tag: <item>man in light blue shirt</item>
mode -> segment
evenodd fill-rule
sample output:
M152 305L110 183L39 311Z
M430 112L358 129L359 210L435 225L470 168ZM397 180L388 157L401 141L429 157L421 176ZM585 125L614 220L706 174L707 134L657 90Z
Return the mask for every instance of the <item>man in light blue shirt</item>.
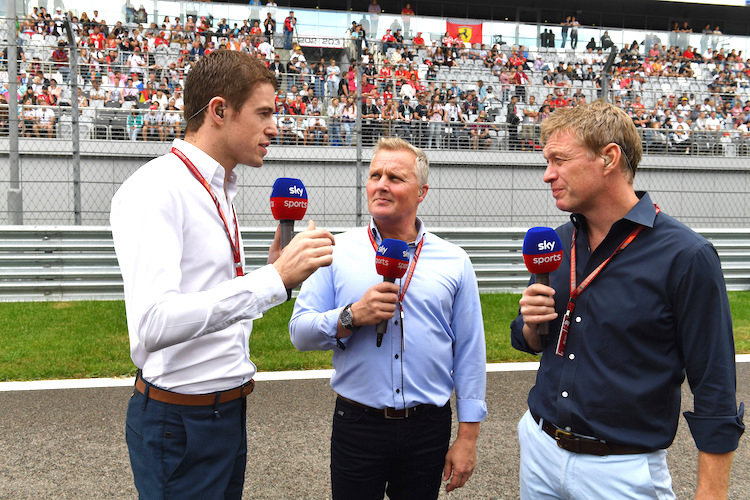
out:
M479 111L484 111L488 103L488 94L487 89L484 85L482 80L478 80L477 85L478 110Z
M334 373L330 384L338 396L334 416L331 451L332 498L382 499L385 491L390 498L437 498L442 475L449 491L464 485L476 465L476 444L480 423L486 416L486 363L484 331L476 277L467 254L461 248L427 232L415 213L427 194L428 159L423 151L398 138L381 138L376 147L367 182L368 209L372 218L369 225L337 235L332 266L313 274L302 287L289 326L292 343L300 350L333 350ZM375 264L376 249L385 237L399 239L409 243L410 263L406 275L395 283L386 282L377 274ZM455 388L459 426L457 438L450 447L451 409L449 399ZM388 325L381 347L376 346L376 325L385 319Z

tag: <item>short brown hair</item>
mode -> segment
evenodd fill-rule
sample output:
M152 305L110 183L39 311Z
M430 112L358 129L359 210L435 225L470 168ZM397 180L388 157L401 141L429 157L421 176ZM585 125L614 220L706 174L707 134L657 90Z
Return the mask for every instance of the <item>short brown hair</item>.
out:
M617 144L625 155L623 169L631 183L642 156L642 145L640 136L631 118L621 109L602 100L598 100L592 103L579 105L574 107L558 108L543 121L541 127L541 139L543 144L552 135L559 132L568 132L584 147L593 155L599 154L605 146L611 143Z
M234 51L215 51L201 58L186 76L184 88L184 115L187 119L186 132L195 132L202 126L205 115L204 111L211 99L217 96L222 96L233 109L239 111L247 100L250 94L258 84L268 83L276 89L277 81L273 73L267 69L263 63L245 53Z

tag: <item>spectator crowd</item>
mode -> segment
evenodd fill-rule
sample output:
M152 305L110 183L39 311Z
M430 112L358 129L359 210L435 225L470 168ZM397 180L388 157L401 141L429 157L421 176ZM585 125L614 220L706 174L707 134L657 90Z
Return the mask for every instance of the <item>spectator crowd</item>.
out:
M391 26L380 40L374 40L356 20L345 32L348 48L323 56L323 50L298 46L295 14L291 10L280 24L269 10L264 20L251 18L231 23L226 19L166 17L147 23L147 14L137 11L124 22L106 23L95 10L92 15L71 16L76 48L68 47L61 8L50 14L42 7L36 8L19 22L19 82L18 91L20 132L27 137L53 137L62 109L76 99L85 119L94 120L103 109L121 110L123 137L132 140L164 140L180 136L184 128L182 89L183 79L198 59L215 50L237 50L262 60L278 79L276 122L279 130L278 144L348 146L355 141L357 119L361 119L363 144L372 144L381 136L400 136L428 148L539 150L538 125L559 107L574 106L602 97L602 70L612 44L606 31L597 44L592 37L585 48L576 49L579 23L573 18L564 20L563 45L570 34L571 49L556 49L551 31L545 29L538 47L470 44L449 34L405 37L400 26ZM667 45L652 35L642 42L634 41L619 48L609 79L611 86L610 100L624 109L642 131L647 152L694 153L726 153L729 142L736 146L734 152L748 152L750 110L750 60L734 50L717 48L715 42L700 48L680 43ZM8 84L4 71L0 131L8 130ZM79 94L72 97L69 83L76 78ZM78 72L72 76L70 58L75 56ZM6 46L0 64L6 70L8 53Z

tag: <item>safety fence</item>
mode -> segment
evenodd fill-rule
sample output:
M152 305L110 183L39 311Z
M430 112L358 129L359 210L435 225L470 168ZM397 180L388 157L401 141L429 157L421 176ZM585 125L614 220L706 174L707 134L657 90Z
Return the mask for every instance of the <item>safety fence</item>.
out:
M396 105L391 111L384 108L382 115L363 120L359 133L354 121L343 119L339 116L277 114L274 119L279 133L272 140L272 144L287 146L325 146L342 147L355 145L361 133L364 147L370 147L381 137L400 137L424 149L482 150L509 151L539 151L541 124L531 123L514 126L506 122L506 115L486 114L471 116L465 121L423 120L408 113L404 120ZM98 140L104 150L115 147L110 141L126 140L171 142L175 138L180 138L186 126L183 113L174 109L162 111L155 109L143 109L126 105L120 107L82 108L78 121L79 139L84 140ZM667 128L653 122L651 127L639 127L644 153L657 155L680 154L715 156L750 156L750 132L717 128ZM20 108L19 136L24 138L57 139L71 140L73 131L70 108L33 105L25 105ZM0 110L0 137L7 136L9 123Z
M332 36L341 43L331 47L284 48L277 39L266 54L251 42L243 50L262 54L272 68L279 55L276 123L279 130L262 169L237 168L240 190L236 204L240 225L253 226L269 225L268 194L276 176L298 177L313 189L308 213L325 226L346 227L367 218L364 190L372 145L379 136L400 136L427 150L431 164L429 195L419 209L429 227L520 227L538 224L554 225L564 220L542 179L545 164L539 141L539 128L550 107L575 105L600 97L603 61L582 51L530 47L521 84L501 81L503 71L519 72L473 48L458 49L450 64L437 64L435 54L408 41L401 48L374 43L351 52L351 41ZM22 90L16 116L0 96L0 225L40 224L107 225L111 196L128 176L147 161L169 151L169 141L183 132L186 124L179 110L185 73L197 56L186 40L158 44L145 55L124 46L69 49L64 33L42 35L21 32L16 77ZM636 84L614 74L608 98L648 126L641 128L645 154L635 180L636 189L649 191L664 210L692 227L750 227L750 167L745 159L750 151L745 106L750 97L748 77L713 62L695 62L678 77L672 73L651 74ZM486 50L502 60L513 50L505 44ZM721 120L700 115L703 110L718 110ZM212 34L199 34L195 41L209 43ZM134 33L136 26L109 26ZM0 66L10 69L12 61L2 58ZM11 141L11 131L19 133L19 141Z
M64 227L60 226L14 227L0 227L0 301L91 300L117 300L123 297L122 279L114 251L111 230L107 227ZM522 248L525 229L496 229L490 230L447 228L437 228L434 233L464 248L471 257L481 292L520 292L528 283L529 275L523 263ZM750 230L709 229L698 231L713 243L719 253L728 290L750 290ZM274 228L244 228L242 232L248 271L265 264L270 244L273 238ZM345 229L333 229L336 234Z

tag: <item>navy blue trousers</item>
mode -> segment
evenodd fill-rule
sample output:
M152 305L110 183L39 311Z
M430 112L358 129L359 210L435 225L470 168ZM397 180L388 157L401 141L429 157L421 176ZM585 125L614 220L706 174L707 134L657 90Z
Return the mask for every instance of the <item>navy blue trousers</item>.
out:
M331 469L333 500L382 500L385 492L390 500L418 500L437 499L451 432L451 408L449 403L441 408L431 408L406 419L392 420L337 398L333 421L331 444Z
M241 499L243 487L247 454L246 416L246 397L213 406L185 406L168 404L149 399L139 392L135 391L128 404L126 424L126 437L135 484L141 500L158 499Z

